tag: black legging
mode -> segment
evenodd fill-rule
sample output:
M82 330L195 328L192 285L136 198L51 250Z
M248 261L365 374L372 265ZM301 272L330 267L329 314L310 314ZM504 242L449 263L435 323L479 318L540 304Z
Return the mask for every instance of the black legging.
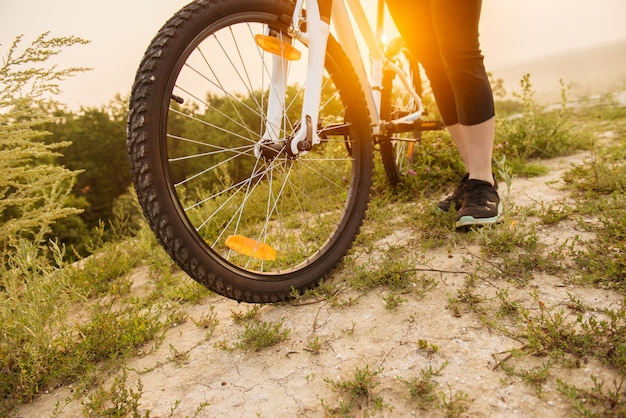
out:
M449 126L458 123L465 125L475 125L488 120L494 116L493 95L488 77L486 73L480 48L478 31L482 0L387 0L387 4L393 19L408 47L422 65L430 82L436 102L445 124Z

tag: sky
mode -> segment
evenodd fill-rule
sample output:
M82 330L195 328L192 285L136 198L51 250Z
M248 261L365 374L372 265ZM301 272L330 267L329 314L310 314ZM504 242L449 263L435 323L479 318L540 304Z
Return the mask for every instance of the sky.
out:
M90 45L68 48L54 61L64 67L77 66L94 68L62 83L60 101L73 108L99 106L110 102L116 94L127 95L142 55L153 36L169 17L189 1L182 0L0 0L0 60L4 57L7 48L17 35L24 34L24 40L29 42L42 33L50 31L51 36L77 36L91 41ZM626 40L626 0L510 0L483 0L483 12L481 22L481 44L488 70L521 63L535 58L591 46ZM364 9L374 13L376 8L374 0L363 0Z

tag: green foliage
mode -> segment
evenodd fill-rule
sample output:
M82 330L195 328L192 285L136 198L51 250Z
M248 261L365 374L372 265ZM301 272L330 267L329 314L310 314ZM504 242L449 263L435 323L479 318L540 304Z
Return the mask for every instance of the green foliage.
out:
M71 362L66 360L60 377L68 381L73 381L83 375L98 362L113 359L122 359L135 352L146 343L155 339L164 329L164 324L160 322L161 309L157 307L146 309L140 304L132 303L125 304L122 308L115 308L112 303L106 304L97 303L92 309L88 321L77 326L75 330L69 330L62 335L59 345L66 350L72 350ZM73 333L78 332L78 337Z
M52 164L53 159L59 155L57 150L68 145L68 143L45 144L40 141L46 134L35 128L53 119L43 110L50 96L59 92L58 82L85 69L75 68L60 70L53 66L48 68L38 66L59 53L63 47L87 42L79 38L52 38L44 33L27 47L21 48L22 37L17 37L9 49L0 68L0 173L0 251L4 254L24 237L37 243L42 242L51 225L57 220L79 211L66 205L77 172Z
M431 365L420 370L420 376L409 380L398 378L402 383L404 383L409 391L410 398L417 403L417 405L420 409L425 410L434 403L437 398L436 388L440 385L432 378L440 376L444 368L448 365L448 361L446 359L439 368L435 368Z
M457 181L464 174L465 170L459 157L452 139L446 130L442 132L424 132L420 141L413 154L413 163L402 178L402 184L397 188L397 192L405 195L409 199L415 199L415 192L424 193L439 191L443 186Z
M72 294L67 278L60 268L51 268L41 264L38 255L39 249L37 245L23 243L8 255L8 267L0 276L0 321L1 327L0 350L0 400L11 399L15 402L28 401L38 392L38 388L46 386L55 370L57 350L54 342L59 333L58 323L63 318ZM56 246L53 251L57 259L62 258L62 252ZM6 401L0 401L1 407Z
M244 332L240 335L240 341L236 344L237 348L244 349L249 349L254 351L258 351L264 348L272 346L286 340L290 334L290 330L286 329L282 329L282 322L252 321L244 324Z
M107 390L100 388L88 396L86 401L83 402L83 412L86 417L106 417L117 418L130 417L137 418L150 416L148 410L142 414L139 411L140 402L139 401L143 391L143 385L138 379L136 391L127 386L128 373L125 369L122 376L116 377L111 387Z
M572 404L578 415L586 417L598 416L609 417L621 417L626 416L626 401L624 398L624 379L619 380L615 379L610 385L592 374L590 378L593 383L592 389L580 388L573 384L569 384L561 379L557 379L558 388L560 392L564 394Z
M584 193L586 197L592 199L613 194L623 194L626 189L626 165L624 161L626 158L626 147L622 144L619 146L611 146L601 151L596 146L592 150L591 158L584 164L578 165L564 176L564 180L578 190Z
M379 383L377 376L383 371L382 369L372 370L370 369L367 363L363 369L356 367L353 380L338 381L326 380L334 389L345 392L352 397L357 399L363 397L368 398L372 396L372 391Z
M353 378L351 379L335 381L331 379L323 379L335 391L348 397L347 402L343 399L341 399L339 407L333 408L323 404L327 414L331 416L353 416L347 414L359 406L361 410L368 409L370 406L377 410L383 409L383 399L379 396L375 396L374 389L381 384L379 376L383 371L382 367L373 371L367 363L364 368L356 367Z
M62 143L71 143L57 159L58 163L71 170L80 171L73 192L77 198L85 199L88 204L81 217L88 228L93 228L102 220L107 221L114 218L113 208L115 200L127 191L131 183L125 143L125 117L126 101L118 97L106 107L101 109L93 108L83 109L78 113L56 110L56 122L47 124L43 128L52 134L45 139L49 144Z
M616 288L626 293L626 213L624 209L626 202L626 196L622 193L616 193L607 198L594 199L586 204L594 208L594 212L599 210L599 224L584 224L586 228L593 230L597 235L597 244L586 248L575 253L575 258L579 271L578 275L583 282L590 283L597 283Z
M3 254L3 263L6 259L6 251L24 238L41 243L55 221L80 211L66 206L77 172L54 164L54 158L59 156L58 149L66 147L68 142L45 144L41 140L46 134L36 128L53 120L44 110L51 97L59 91L58 82L85 69L73 68L58 70L55 66L39 67L50 58L60 53L62 48L87 42L79 38L52 38L44 34L22 49L22 37L17 37L9 49L0 68L0 173L0 250Z
M140 242L108 243L98 252L81 263L65 266L63 249L53 244L49 250L54 256L55 264L48 263L39 256L39 246L24 242L8 255L7 266L0 280L0 415L17 403L30 401L50 386L76 382L87 387L98 379L98 368L107 368L125 361L127 357L150 349L160 343L163 333L181 316L176 314L178 304L169 302L166 306L151 293L144 298L132 297L130 277L126 274L147 254L154 251L154 242L147 245Z
M529 73L520 80L521 92L513 94L521 103L521 113L497 119L497 123L494 156L497 160L504 156L512 167L514 173L529 175L541 174L543 170L531 161L543 158L550 158L571 153L576 150L588 147L588 143L584 137L580 138L571 128L570 118L571 114L567 106L567 89L562 83L562 103L554 110L548 109L535 101L534 92Z
M61 52L63 48L88 42L76 37L54 38L45 33L23 48L21 36L17 37L8 50L0 71L0 170L3 174L0 183L0 251L5 252L22 238L42 242L51 237L56 237L60 243L70 246L81 255L87 255L86 245L93 229L102 219L106 222L114 219L114 204L128 189L130 181L125 145L125 127L126 101L118 97L109 106L98 109L84 109L78 114L66 111L53 98L60 92L58 82L88 69L77 67L62 69L46 64L49 59ZM75 256L71 252L66 255L71 258Z
M585 283L600 283L626 291L626 213L624 209L626 202L626 165L623 160L626 155L626 148L622 145L607 148L604 152L594 149L590 160L587 164L575 166L563 179L580 194L576 211L588 218L597 219L597 222L582 222L582 227L596 233L597 244L583 249L574 253L579 277Z
M440 392L441 403L438 407L444 411L446 417L460 417L466 410L468 406L468 402L470 401L468 394L462 391L453 392L452 387L448 386L449 394L447 394L444 392Z

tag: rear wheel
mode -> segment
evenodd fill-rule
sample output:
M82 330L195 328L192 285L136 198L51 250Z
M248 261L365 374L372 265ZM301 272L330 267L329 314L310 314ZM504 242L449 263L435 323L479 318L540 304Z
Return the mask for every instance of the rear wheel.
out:
M277 38L285 37L292 10L288 2L281 0L224 0L193 2L170 19L153 40L139 68L131 96L127 143L136 190L146 218L161 244L180 267L195 280L217 293L239 301L254 302L272 302L282 300L316 285L323 276L336 265L350 247L362 223L369 197L373 161L371 130L364 97L350 63L335 40L329 39L326 60L326 74L318 129L323 142L304 155L291 156L279 146L271 153L254 151L263 133L269 94L272 55L259 48L254 35L271 32ZM285 109L278 128L285 144L299 124L307 46L295 41L293 45L302 52L302 61L291 61Z
M421 138L421 130L417 130L410 132L404 132L385 136L379 139L379 145L383 164L389 182L394 186L398 184L402 174L406 172L413 161L413 156L415 145ZM381 120L386 121L393 120L412 113L418 109L418 105L413 98L407 91L399 77L391 69L383 72L383 85L381 99ZM422 96L422 87L419 66L416 60L406 46L402 38L394 38L389 44L385 52L386 57L400 67L406 75L418 95Z

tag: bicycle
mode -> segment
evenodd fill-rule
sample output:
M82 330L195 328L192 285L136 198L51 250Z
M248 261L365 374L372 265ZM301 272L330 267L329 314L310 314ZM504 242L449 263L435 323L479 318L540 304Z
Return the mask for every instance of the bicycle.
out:
M264 303L286 300L313 287L333 269L351 247L365 216L372 180L374 143L378 143L386 172L392 184L399 180L398 167L408 158L406 148L415 140L400 137L430 129L442 129L442 122L422 120L424 111L420 95L419 66L399 40L385 54L380 43L384 5L380 0L375 35L358 0L196 0L177 12L154 37L141 62L132 89L128 118L127 143L135 189L147 221L164 249L190 277L218 294L243 302ZM350 20L347 4L369 49L372 62L370 84ZM331 13L335 32L330 31Z

